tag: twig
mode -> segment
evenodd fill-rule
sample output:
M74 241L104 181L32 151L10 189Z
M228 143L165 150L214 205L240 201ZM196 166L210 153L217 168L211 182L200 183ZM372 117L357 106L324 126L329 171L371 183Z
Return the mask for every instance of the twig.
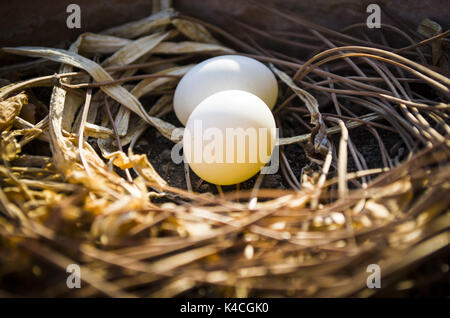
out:
M120 152L123 152L123 150L119 134L118 133L117 127L113 118L108 100L108 96L106 95L105 94L104 101L105 107L108 117L113 129L116 140L116 142ZM133 180L128 168L124 170L128 181L132 183Z
M93 177L93 175L87 161L86 160L84 154L83 146L85 141L84 140L84 131L87 119L87 115L89 111L90 103L91 102L92 90L88 89L86 94L86 98L82 113L81 121L78 136L78 147L80 159L85 169L87 174L91 177Z

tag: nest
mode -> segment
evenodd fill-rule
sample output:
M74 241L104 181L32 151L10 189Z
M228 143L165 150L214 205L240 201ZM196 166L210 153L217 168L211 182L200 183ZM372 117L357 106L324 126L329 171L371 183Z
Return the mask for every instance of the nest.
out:
M449 189L449 85L445 38L450 32L434 31L425 20L422 35L392 25L367 34L365 26L352 25L339 32L312 23L270 6L259 5L262 12L291 22L306 33L262 30L246 22L234 21L229 25L240 31L234 33L165 7L164 1L150 17L96 33L84 33L67 49L32 47L2 48L6 52L39 59L1 68L2 77L14 81L0 88L1 117L0 214L1 277L4 295L148 297L197 296L275 296L310 297L369 296L378 290L366 288L368 264L380 265L382 285L387 287L407 268L449 245ZM259 175L241 185L217 188L198 179L185 164L173 165L166 153L183 138L172 110L172 97L178 81L192 66L209 57L229 53L247 55L268 64L279 80L280 93L274 113L279 129L280 169L277 175ZM260 38L302 48L304 60L263 46ZM82 285L80 289L67 289L66 282L68 264L80 265ZM390 46L384 28L409 44L395 48ZM48 71L59 65L60 69L54 74Z

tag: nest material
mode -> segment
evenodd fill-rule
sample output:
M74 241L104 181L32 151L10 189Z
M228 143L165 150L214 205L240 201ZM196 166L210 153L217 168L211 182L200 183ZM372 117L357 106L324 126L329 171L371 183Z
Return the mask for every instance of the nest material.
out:
M261 6L262 13L278 15L304 29L306 35L277 31L264 31L243 22L234 21L231 25L239 29L240 37L208 23L175 12L162 2L157 12L147 18L110 29L98 34L84 33L66 50L36 47L3 48L5 52L40 58L27 63L2 68L2 74L20 74L22 80L0 88L0 116L1 144L0 187L1 281L13 277L24 282L29 272L42 279L26 290L5 285L2 293L49 296L175 296L179 295L250 296L369 296L377 290L366 288L367 265L378 264L381 268L383 287L396 280L396 274L448 245L450 240L449 191L449 80L446 76L445 32L413 40L408 31L392 26L384 27L411 43L398 49L391 47L380 29L376 38L355 25L338 32L307 22L270 6ZM263 189L265 175L257 176L245 186L200 193L187 166L183 184L171 184L158 173L145 154L136 154L134 149L146 129L153 129L172 142L179 142L182 137L174 124L164 120L172 110L172 96L178 80L196 63L210 56L230 53L251 56L269 65L278 78L281 92L274 113L282 135L280 139L280 174L287 189ZM258 37L304 47L311 58L303 60L260 46ZM82 289L69 291L66 286L66 267L73 263L81 265ZM376 143L375 155L362 150L354 141L363 130ZM62 64L58 74L29 77L49 60ZM298 172L293 167L297 162L290 154L292 147L303 150L309 162ZM52 87L49 106L32 94L32 87ZM52 156L35 155L34 147L49 147ZM33 122L38 107L49 110L38 122ZM45 264L58 267L43 272Z

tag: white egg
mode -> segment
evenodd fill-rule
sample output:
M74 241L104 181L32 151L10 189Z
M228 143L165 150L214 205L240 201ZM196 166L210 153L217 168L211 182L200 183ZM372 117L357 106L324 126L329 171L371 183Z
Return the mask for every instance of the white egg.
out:
M269 160L276 142L276 125L272 112L260 98L248 92L239 90L227 90L212 95L203 100L195 109L189 118L184 131L183 144L184 157L194 172L201 178L211 183L222 185L228 185L242 182L254 176Z
M200 63L191 69L180 81L176 89L174 97L174 110L181 123L185 125L192 111L207 97L215 93L226 90L243 90L254 94L263 100L271 110L275 105L278 93L278 87L276 79L270 69L260 62L254 59L248 57L236 55L225 55L208 59Z

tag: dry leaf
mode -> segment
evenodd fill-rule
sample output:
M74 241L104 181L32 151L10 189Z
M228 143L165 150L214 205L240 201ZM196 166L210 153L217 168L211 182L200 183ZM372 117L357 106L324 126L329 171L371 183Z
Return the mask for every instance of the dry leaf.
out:
M147 181L149 186L154 187L161 190L167 187L167 183L164 179L160 177L148 160L147 155L142 155L130 154L129 157L133 165L133 167L139 174L142 177Z
M197 23L196 23L182 19L173 19L172 24L183 34L188 38L193 41L214 44L220 44L210 33L205 27Z
M28 103L28 96L23 92L10 97L3 101L0 101L0 132L10 127L13 123L15 119L20 113L23 105Z
M130 39L131 38L135 38L142 35L147 33L153 29L167 25L170 23L170 19L177 14L173 9L168 9L151 15L150 16L140 20L124 24L120 26L111 28L102 32L103 34Z

